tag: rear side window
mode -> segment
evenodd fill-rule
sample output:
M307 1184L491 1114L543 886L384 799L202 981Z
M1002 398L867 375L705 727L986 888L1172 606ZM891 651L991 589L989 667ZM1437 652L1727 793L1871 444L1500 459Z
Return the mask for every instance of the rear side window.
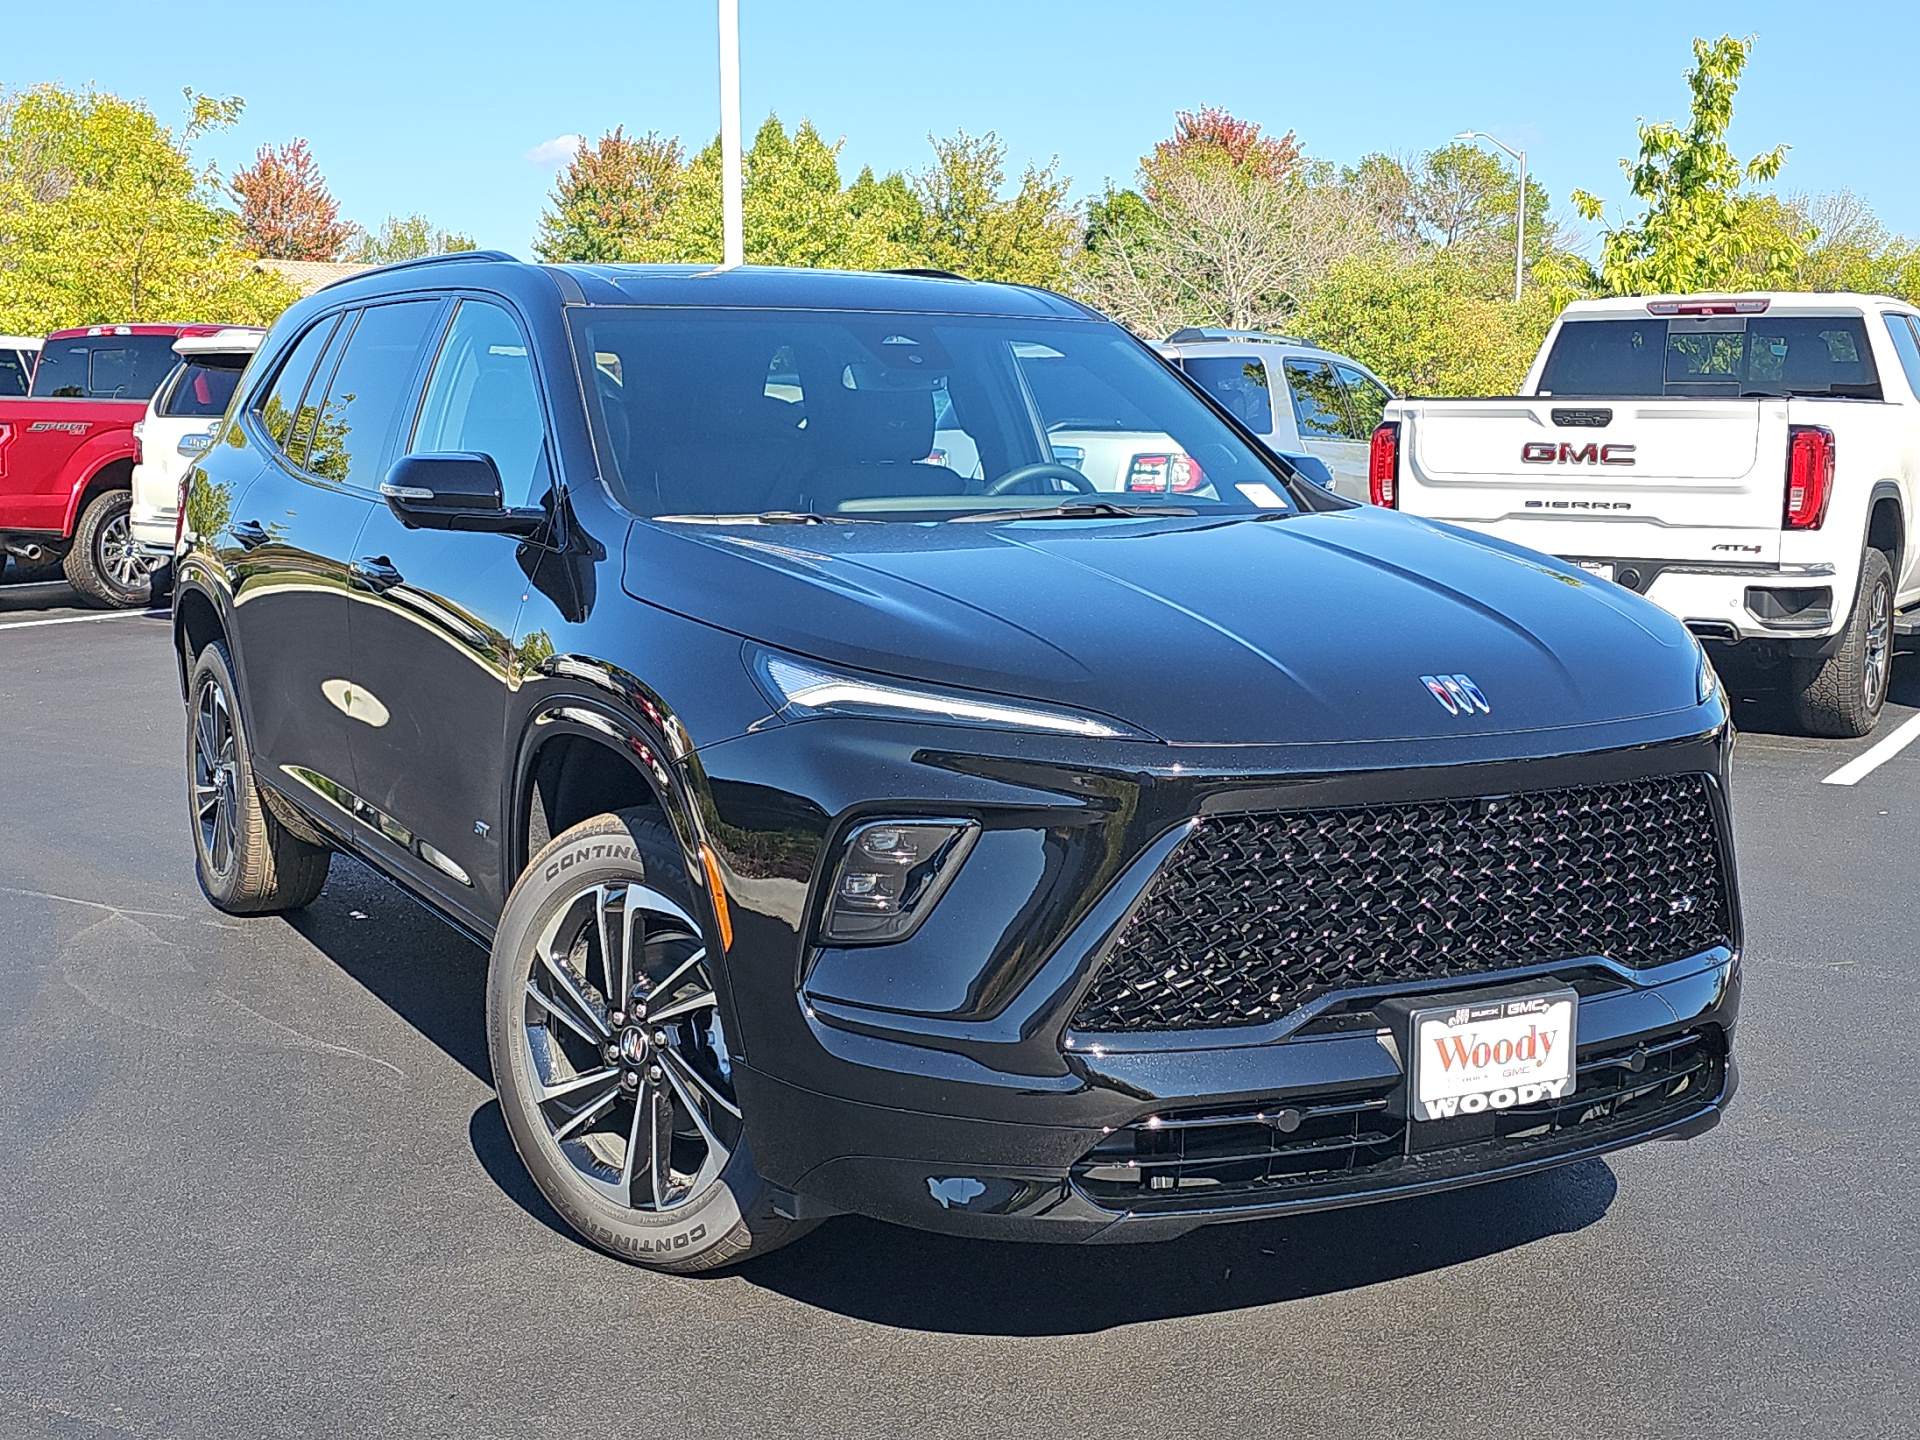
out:
M1920 397L1920 345L1917 341L1912 317L1900 314L1886 314L1885 320L1901 366L1906 376L1910 388L1916 397Z
M39 398L73 398L149 401L176 364L172 335L88 335L50 341L44 349L33 378L31 394Z
M1353 434L1356 439L1369 439L1373 431L1383 420L1385 407L1392 397L1389 391L1376 380L1351 366L1336 365L1336 370L1344 386L1355 427Z
M329 317L309 329L296 343L278 370L264 397L254 409L261 424L277 446L288 451L294 418L320 355L338 324L338 317Z
M499 471L506 505L519 506L541 498L530 493L544 454L544 423L527 344L513 317L499 306L470 300L461 302L429 380L410 449L414 453L470 452L490 455Z
M1273 429L1273 414L1267 368L1261 359L1211 356L1185 358L1181 367L1204 390L1256 434L1271 434Z
M244 355L229 356L200 356L183 363L174 379L169 382L161 402L156 408L158 414L171 417L218 418L225 414L247 359Z
M1348 439L1352 422L1347 415L1342 392L1330 365L1322 361L1288 360L1284 368L1302 441Z
M1881 399L1881 389L1861 316L1785 316L1755 315L1576 321L1562 326L1542 372L1538 391L1543 395L1570 397L1691 397L1718 398L1802 396Z
M314 408L313 432L304 467L321 478L370 490L378 485L386 455L441 302L428 300L373 306L361 312L316 409L310 394L302 409Z
M19 397L28 394L30 375L25 355L10 348L0 348L0 397Z

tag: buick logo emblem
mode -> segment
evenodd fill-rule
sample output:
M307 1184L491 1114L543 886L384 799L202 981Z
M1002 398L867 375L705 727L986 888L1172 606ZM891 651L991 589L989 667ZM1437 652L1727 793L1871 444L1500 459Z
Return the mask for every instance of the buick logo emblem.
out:
M1490 705L1482 691L1469 676L1462 674L1447 675L1422 675L1420 680L1434 697L1451 715L1472 715L1476 709L1481 713L1490 713Z

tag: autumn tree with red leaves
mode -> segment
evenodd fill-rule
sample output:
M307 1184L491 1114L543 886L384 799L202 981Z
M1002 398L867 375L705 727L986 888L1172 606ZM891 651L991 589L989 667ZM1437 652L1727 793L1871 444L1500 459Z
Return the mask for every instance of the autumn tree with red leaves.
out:
M1240 119L1221 107L1205 106L1194 112L1176 112L1175 135L1156 144L1152 155L1143 159L1141 167L1149 196L1176 171L1195 171L1218 166L1249 180L1276 184L1286 179L1301 159L1302 151L1291 129L1282 137L1263 136L1260 124Z
M258 151L253 165L236 173L229 185L239 204L244 243L256 253L267 258L313 261L336 261L356 232L351 224L340 219L338 205L331 196L305 139L297 138L282 147L264 145Z

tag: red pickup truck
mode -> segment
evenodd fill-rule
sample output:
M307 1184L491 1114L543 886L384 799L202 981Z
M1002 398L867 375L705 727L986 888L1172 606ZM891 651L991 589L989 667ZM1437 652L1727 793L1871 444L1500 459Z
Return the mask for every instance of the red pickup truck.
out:
M106 608L146 605L150 592L147 561L136 548L129 526L131 472L138 454L134 428L155 391L178 362L172 346L179 336L216 333L216 325L136 324L64 329L45 338L26 398L0 398L0 546L27 573L59 566L86 602Z

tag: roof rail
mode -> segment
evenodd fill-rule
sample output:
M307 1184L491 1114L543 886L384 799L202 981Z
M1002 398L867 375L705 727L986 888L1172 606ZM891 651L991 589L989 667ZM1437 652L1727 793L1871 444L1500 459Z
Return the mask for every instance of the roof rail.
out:
M1277 333L1219 327L1185 327L1177 330L1167 337L1167 344L1186 344L1235 340L1259 343L1306 345L1310 343L1300 337Z
M385 273L409 268L456 261L502 262L517 263L517 257L505 251L491 249L485 250L451 251L392 262L366 269L330 282L318 288L322 290L360 279L368 275Z
M920 267L900 267L891 269L883 273L906 276L969 281L969 277L944 269Z

